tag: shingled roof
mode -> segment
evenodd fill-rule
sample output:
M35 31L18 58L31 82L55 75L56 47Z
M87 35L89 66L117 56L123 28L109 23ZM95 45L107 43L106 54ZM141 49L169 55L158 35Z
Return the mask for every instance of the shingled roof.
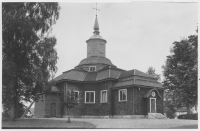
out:
M121 72L122 71L110 69L103 70L96 72L87 72L83 70L82 71L74 69L71 70L66 72L65 72L59 76L54 79L54 80L52 81L57 82L61 80L67 80L83 82L90 82L99 81L111 78L112 79L117 79L119 76Z
M128 86L132 86L136 85L141 86L152 87L163 88L161 83L157 82L157 78L156 78L152 76L135 69L133 70L127 71L121 72L121 73L118 80L114 86L112 87L115 88Z
M98 72L88 72L84 80L85 81L96 81L97 73Z
M114 88L129 86L137 85L140 86L145 86L152 87L163 88L161 83L157 82L157 78L154 77L142 72L135 69L133 70L128 71L124 71L120 69L116 68L106 68L97 72L88 72L84 70L77 69L73 69L65 72L53 80L55 82L57 82L61 80L73 81L84 82L90 82L101 81L107 79L113 79L118 80L113 87Z
M148 80L144 79L132 78L134 79L125 80L121 80L117 81L117 83L112 87L115 88L129 86L134 86L138 85L139 86L152 87L163 88L161 83L160 83L156 81Z
M158 79L154 77L145 73L140 71L136 69L134 69L132 70L122 72L119 78L129 77L134 75L135 76L140 76L149 78Z
M91 56L92 57L88 57L84 59L80 62L78 66L82 65L95 64L102 64L114 66L116 65L113 65L111 61L107 58L103 57Z

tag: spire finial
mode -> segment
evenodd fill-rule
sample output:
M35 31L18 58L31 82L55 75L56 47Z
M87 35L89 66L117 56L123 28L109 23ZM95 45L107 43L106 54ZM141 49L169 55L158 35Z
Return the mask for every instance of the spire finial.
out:
M96 10L96 18L97 16L97 10L99 11L101 10L97 9L97 3L96 4L96 8L92 8Z
M96 8L92 8L96 10L96 17L94 26L93 30L94 28L94 32L97 36L99 33L99 26L97 18L97 10L99 11L101 10L97 9L97 3L96 4Z

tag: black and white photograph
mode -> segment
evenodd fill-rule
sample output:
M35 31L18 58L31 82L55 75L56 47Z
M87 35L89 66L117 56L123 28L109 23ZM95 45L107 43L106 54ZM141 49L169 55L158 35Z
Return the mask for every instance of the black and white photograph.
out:
M105 1L101 0L97 1L88 0L66 1L10 1L1 1L2 21L2 70L1 74L2 78L2 109L1 129L5 129L198 129L198 79L198 39L198 1L153 1L121 0Z

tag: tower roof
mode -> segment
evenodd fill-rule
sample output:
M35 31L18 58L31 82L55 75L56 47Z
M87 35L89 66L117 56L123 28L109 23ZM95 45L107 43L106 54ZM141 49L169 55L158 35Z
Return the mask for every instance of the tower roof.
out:
M99 36L100 31L99 33L99 26L98 22L97 15L96 16L95 21L93 29L94 29L93 36L92 36L86 41L93 39L100 39L105 41L106 42L105 38L104 40L103 38L100 34Z
M99 26L97 18L97 14L96 17L94 27L93 29L96 31L100 30L99 29Z
M82 65L95 64L102 64L114 66L116 65L113 65L111 61L107 58L103 57L91 56L93 57L89 57L84 59L80 62L78 66Z

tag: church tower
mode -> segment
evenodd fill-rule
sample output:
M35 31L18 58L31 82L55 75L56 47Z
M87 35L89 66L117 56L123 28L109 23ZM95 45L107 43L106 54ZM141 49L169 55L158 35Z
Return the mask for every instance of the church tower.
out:
M95 71L101 70L102 69L106 66L111 66L115 67L117 66L113 65L111 61L107 58L106 57L106 45L107 41L101 36L100 36L98 20L96 15L95 21L93 29L94 29L93 36L92 36L86 41L87 45L87 58L83 59L79 64L79 65L75 67L81 67L87 70L88 71L90 71L90 68L91 66L96 68Z
M97 18L97 15L96 17L94 26L93 30L94 28L93 36L89 38L86 42L87 42L87 57L95 56L100 57L106 57L106 46L105 46L107 42L106 41L106 40L102 38L99 34L100 33L99 30L99 26Z

